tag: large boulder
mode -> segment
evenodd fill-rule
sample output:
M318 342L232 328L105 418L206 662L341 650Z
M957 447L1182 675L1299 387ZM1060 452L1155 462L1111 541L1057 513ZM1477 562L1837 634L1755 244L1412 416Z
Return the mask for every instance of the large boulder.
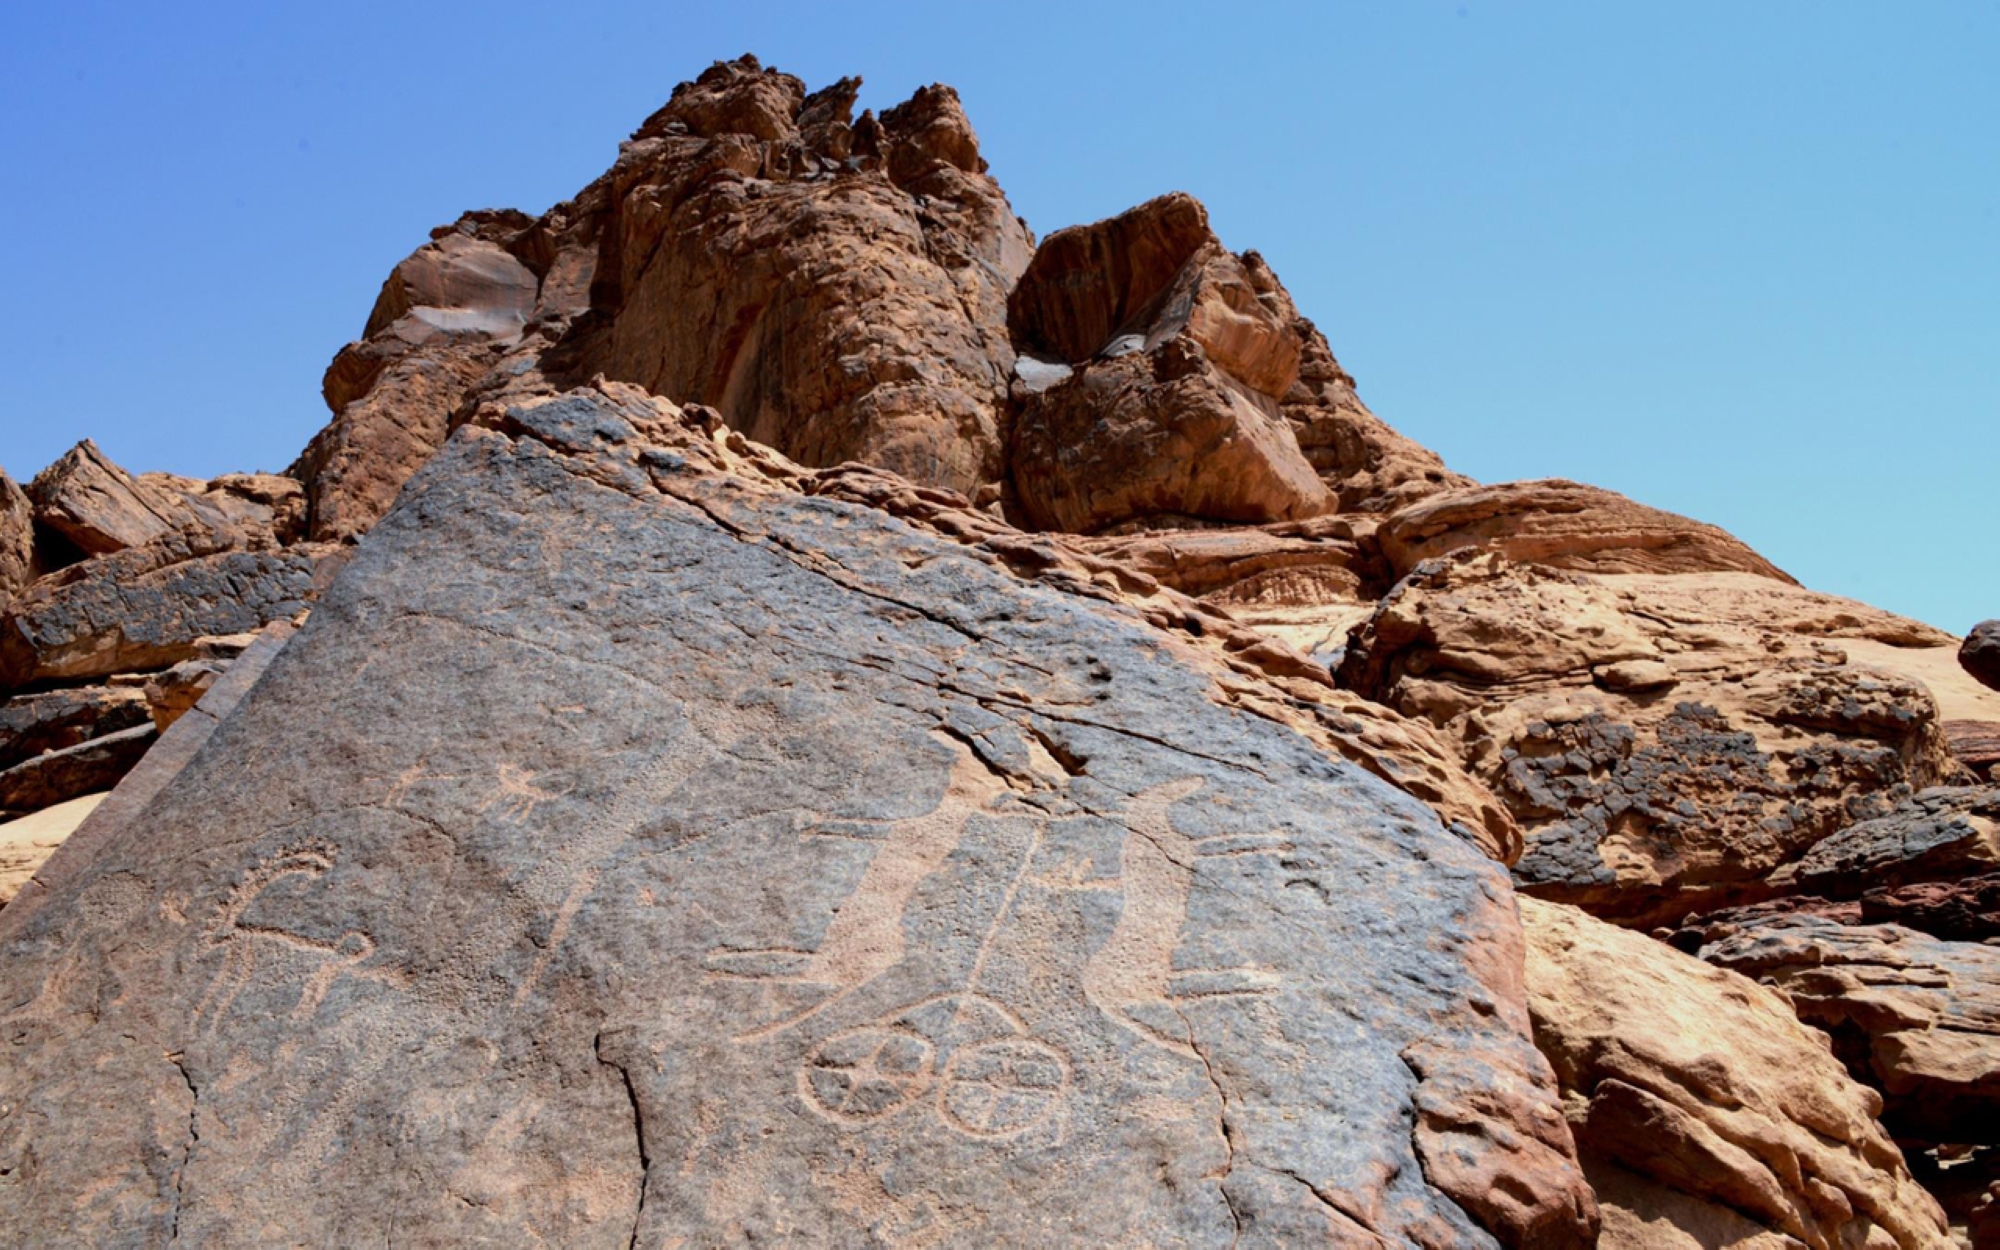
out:
M1691 913L1754 901L1797 888L1779 873L1831 834L1890 812L1916 792L1963 777L1940 731L1939 707L1923 677L1927 656L1949 658L1949 637L1924 625L1754 573L1598 574L1514 563L1498 552L1463 551L1422 564L1388 594L1352 636L1339 668L1344 684L1431 726L1522 825L1528 846L1515 871L1522 888L1632 925L1670 924Z
M203 638L246 633L302 612L339 563L339 549L323 544L302 544L279 549L245 550L238 537L189 530L172 532L136 548L81 563L41 580L0 615L0 690L42 681L73 681L166 667L198 655Z
M1710 924L1699 952L1709 962L1768 982L1785 992L1802 1020L1825 1031L1852 1072L1884 1092L1884 1122L1903 1140L1919 1145L2000 1146L2000 977L2000 946L1944 941L1892 924L1850 925L1819 916L1801 914Z
M137 546L179 528L192 519L177 498L141 483L105 456L92 440L82 441L45 469L29 484L28 493L35 505L35 520L87 556L106 554Z
M9 768L39 754L76 745L91 738L144 724L150 719L144 692L130 686L97 685L68 687L17 696L0 701L0 769Z
M621 387L497 411L461 431L405 491L290 646L141 817L49 862L39 890L0 913L0 1011L10 1051L0 1076L0 1200L19 1239L249 1241L856 1242L1589 1244L1596 1219L1524 1007L1521 940L1504 871L1413 802L1217 684L1238 673L1193 628L1159 624L1065 563L1037 575L1005 535L970 541L971 510L936 495L936 526L852 500L887 478L814 475Z
M1601 1203L1604 1250L1692 1250L1703 1246L1778 1247L1802 1243L1823 1250L1854 1246L1934 1247L1945 1243L1944 1214L1912 1178L1898 1149L1876 1120L1882 1104L1875 1092L1853 1080L1812 1031L1801 1026L1782 995L1572 908L1523 898L1520 905L1528 943L1526 982L1537 1042L1554 1066L1582 1159Z
M158 731L149 719L146 723L97 736L73 745L39 754L0 771L0 812L35 812L88 794L109 790L140 761L154 741Z
M1215 239L1202 206L1190 196L1174 193L1105 221L1059 231L1045 240L1008 299L1008 327L1021 355L1010 463L1015 503L1034 526L1088 534L1124 524L1175 525L1191 520L1251 523L1297 519L1332 510L1337 503L1305 458L1278 405L1297 380L1300 345L1290 325L1262 302L1243 262Z
M1986 686L2000 691L2000 620L1990 620L1976 625L1966 636L1958 653L1959 661L1964 670Z

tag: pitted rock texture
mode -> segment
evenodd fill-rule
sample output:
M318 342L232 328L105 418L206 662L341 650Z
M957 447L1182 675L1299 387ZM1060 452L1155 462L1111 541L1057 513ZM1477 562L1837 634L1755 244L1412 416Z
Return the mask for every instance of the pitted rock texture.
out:
M144 724L150 719L143 691L129 686L79 686L18 696L0 703L0 769L9 768L42 753L76 745L91 738Z
M2000 1145L2000 977L2000 946L1938 940L1894 924L1848 925L1810 914L1710 925L1699 953L1703 960L1764 980L1785 992L1802 1020L1825 1031L1852 1073L1884 1092L1884 1121L1901 1140L1921 1144Z
M1290 324L1262 300L1244 261L1228 252L1210 230L1205 210L1192 197L1175 193L1100 223L1060 230L1044 241L1008 299L1008 328L1022 356L1010 456L1014 502L1033 527L1088 534L1130 524L1173 527L1188 521L1255 523L1298 519L1333 510L1337 502L1305 458L1279 405L1298 380L1300 343Z
M1776 874L1830 834L1889 812L1917 791L1963 777L1940 732L1937 705L1924 682L1903 672L1911 656L1942 652L1945 636L1918 623L1751 574L1599 575L1515 564L1497 553L1464 552L1423 564L1382 600L1341 657L1342 684L1433 726L1520 822L1529 846L1515 870L1524 889L1644 927L1784 892Z
M2000 620L1988 620L1977 625L1968 633L1960 648L1958 657L1962 667L1984 685L2000 691Z
M244 633L303 612L340 562L339 549L317 543L270 550L244 550L231 538L187 530L170 533L138 547L82 563L39 581L0 615L0 690L51 680L75 680L164 667L195 657L205 637Z
M616 387L495 413L461 432L406 490L291 645L138 822L46 876L51 886L0 913L9 1062L0 1072L0 1195L19 1239L426 1240L902 1240L1583 1245L1596 1221L1523 1006L1519 938L1504 871L1442 828L1427 809L1327 755L1281 721L1215 697L1225 665L1201 639L1068 583L1014 573L1000 551L835 496L887 477L815 476Z
M1610 926L1574 908L1523 898L1519 904L1528 941L1527 986L1537 1042L1554 1065L1579 1150L1603 1208L1602 1247L1718 1246L1934 1247L1946 1244L1944 1214L1912 1178L1895 1144L1877 1121L1882 1099L1849 1076L1812 1031L1801 1026L1782 996L1636 933Z

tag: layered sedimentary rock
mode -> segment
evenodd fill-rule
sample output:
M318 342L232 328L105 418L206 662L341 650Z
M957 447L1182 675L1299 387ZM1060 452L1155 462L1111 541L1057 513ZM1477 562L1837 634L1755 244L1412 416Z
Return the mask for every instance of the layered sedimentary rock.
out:
M4 608L11 598L39 575L36 559L32 501L13 479L0 469L0 608Z
M1713 924L1699 953L1704 960L1765 980L1783 990L1803 1020L1829 1033L1836 1052L1856 1074L1886 1095L1885 1123L1902 1139L1925 1144L2000 1146L2000 988L2000 946L1939 940L1896 925L1849 925L1809 914Z
M1528 942L1526 983L1537 1043L1555 1067L1568 1117L1604 1216L1601 1246L1644 1248L1719 1246L1937 1246L1945 1243L1944 1214L1912 1178L1897 1147L1876 1121L1882 1099L1849 1076L1779 994L1570 907L1523 898L1520 906Z
M1468 548L1502 553L1517 563L1605 574L1744 572L1790 582L1790 578L1724 530L1642 505L1609 491L1557 479L1465 487L1436 494L1390 515L1379 530L1380 546L1399 577L1410 573L1420 561Z
M518 406L464 431L414 482L260 684L133 826L0 915L11 1062L0 1075L0 1191L36 1230L89 1239L407 1238L1048 1240L1586 1245L1596 1222L1543 1061L1530 1045L1505 873L1410 801L1271 718L1215 698L1221 662L1196 637L1054 579L1016 574L998 552L837 497L816 478L628 391Z
M1517 564L1491 550L1473 548L1421 565L1381 602L1342 657L1342 680L1414 718L1426 718L1504 802L1526 832L1528 849L1515 871L1524 888L1635 924L1671 922L1688 913L1767 897L1791 887L1773 876L1825 838L1860 820L1886 815L1917 791L1963 776L1940 732L1938 705L1922 680L1908 674L1925 652L1948 656L1948 636L1902 618L1739 570L1737 552L1711 551L1721 568L1700 574L1602 574Z
M80 564L38 582L0 614L0 690L40 681L86 679L122 672L164 667L194 657L203 637L240 634L301 613L339 563L340 553L328 545L304 544L281 549L245 550L232 538L186 530L169 533L140 546Z

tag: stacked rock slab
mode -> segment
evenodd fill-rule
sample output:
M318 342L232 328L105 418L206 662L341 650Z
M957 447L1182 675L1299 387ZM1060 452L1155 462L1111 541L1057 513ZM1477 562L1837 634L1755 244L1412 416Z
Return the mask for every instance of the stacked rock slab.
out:
M1526 985L1538 1044L1554 1065L1581 1156L1602 1207L1604 1249L1663 1250L1715 1246L1760 1247L1936 1246L1946 1240L1943 1213L1910 1175L1896 1146L1876 1121L1882 1101L1874 1091L1854 1081L1777 993L1569 907L1523 897L1520 907L1529 944Z
M631 391L612 389L513 408L466 429L412 483L265 678L130 831L0 918L10 1062L0 1076L0 1189L20 1237L244 1242L291 1239L814 1240L1587 1245L1596 1219L1526 1015L1505 870L1445 831L1427 810L1268 718L1214 700L1211 653L1111 603L1011 571L997 554L815 490L815 477Z

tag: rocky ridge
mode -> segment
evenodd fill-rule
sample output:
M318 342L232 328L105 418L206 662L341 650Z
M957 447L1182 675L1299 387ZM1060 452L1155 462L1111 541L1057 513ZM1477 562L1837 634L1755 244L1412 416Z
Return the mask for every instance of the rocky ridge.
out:
M56 853L0 924L0 981L17 1060L0 1079L0 1195L36 1229L99 1240L439 1239L968 1241L1089 1237L1217 1243L1929 1246L1991 1235L2000 1018L1993 1003L2000 711L1988 645L1805 588L1719 529L1569 481L1475 484L1379 421L1261 257L1223 248L1198 201L1175 193L1039 242L1010 210L949 87L856 118L857 79L817 90L744 57L680 86L594 183L547 213L470 212L403 261L322 384L332 419L285 475L133 476L86 441L26 484L0 487L0 811L34 816L0 826L0 902ZM79 1117L115 1086L138 1101Z

